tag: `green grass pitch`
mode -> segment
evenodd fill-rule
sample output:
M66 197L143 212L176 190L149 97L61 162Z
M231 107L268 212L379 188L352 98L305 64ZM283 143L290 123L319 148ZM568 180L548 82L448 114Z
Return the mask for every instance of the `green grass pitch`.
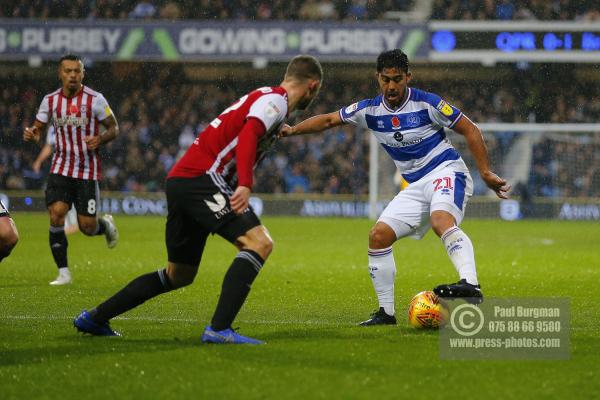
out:
M163 295L114 320L112 326L123 333L123 338L100 338L78 335L70 322L83 308L91 308L137 276L165 265L164 218L116 217L122 239L116 249L108 251L103 238L87 238L78 233L69 237L69 259L75 282L66 288L47 285L57 274L48 246L46 215L14 214L22 238L13 254L0 265L0 399L176 399L288 399L507 398L600 398L600 319L596 293L600 280L599 223L578 222L467 220L462 227L474 241L480 280L487 297L569 297L571 301L571 360L556 361L440 361L436 332L420 332L408 326L405 315L409 299L416 293L457 277L438 238L431 232L421 241L403 240L394 245L397 266L396 303L399 326L361 328L356 325L377 306L366 266L367 237L370 220L280 218L263 218L275 241L275 250L254 285L248 301L235 322L241 333L268 341L264 346L229 346L201 345L199 337L215 306L222 278L236 250L219 237L210 238L196 282L180 291Z

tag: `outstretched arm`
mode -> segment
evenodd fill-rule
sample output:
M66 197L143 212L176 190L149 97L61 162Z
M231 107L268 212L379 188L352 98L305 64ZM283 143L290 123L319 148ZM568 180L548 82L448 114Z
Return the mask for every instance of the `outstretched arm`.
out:
M508 198L507 193L511 188L504 179L500 177L490 170L488 152L480 130L469 118L464 115L452 129L465 137L469 148L475 159L477 167L482 178L488 187L495 192L498 197L504 199Z
M280 135L282 137L301 135L306 134L320 132L344 124L340 117L339 113L338 111L330 113L317 115L307 119L291 127L286 125L282 129Z

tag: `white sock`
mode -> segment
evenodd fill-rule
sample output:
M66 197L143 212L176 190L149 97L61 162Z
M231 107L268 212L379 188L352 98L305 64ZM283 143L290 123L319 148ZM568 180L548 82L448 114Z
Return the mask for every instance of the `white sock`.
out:
M384 249L369 249L368 253L369 267L369 272L373 282L374 288L378 298L379 306L384 308L387 315L395 315L394 304L394 283L396 271L395 262L392 251L392 246Z
M475 262L473 245L471 241L465 233L457 226L453 226L443 233L441 238L449 257L454 265L461 279L466 279L467 282L474 285L478 284Z
M58 269L60 277L61 276L70 276L70 271L68 267L64 267L66 268L60 268Z

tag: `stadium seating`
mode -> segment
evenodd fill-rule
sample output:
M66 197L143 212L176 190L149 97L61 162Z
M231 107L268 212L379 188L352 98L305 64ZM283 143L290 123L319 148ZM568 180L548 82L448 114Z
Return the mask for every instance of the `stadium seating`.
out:
M104 173L103 190L130 191L160 191L168 170L211 118L232 103L239 94L251 89L251 84L231 78L215 83L194 81L185 78L183 72L156 66L145 70L138 80L133 79L125 87L108 74L98 74L104 67L90 70L89 85L105 93L121 125L122 135L104 150L103 167ZM417 86L439 93L462 110L475 122L594 122L600 120L600 101L596 95L600 89L598 83L581 82L571 85L546 85L547 78L543 73L538 80L530 79L529 90L524 94L519 83L541 73L516 70L514 78L482 82L463 82L440 80L415 82ZM269 193L299 192L365 194L368 190L368 138L350 127L320 135L282 140L257 169L256 192ZM31 124L42 95L55 87L53 76L43 81L23 75L0 77L0 130L2 134L0 187L11 189L39 189L43 184L48 165L43 168L43 174L34 174L30 167L40 148L21 142L22 128ZM574 196L597 195L599 186L589 183L598 167L598 160L582 150L585 145L578 142L563 145L552 138L537 144L534 153L531 180L536 196L570 195ZM316 113L330 112L356 101L376 94L372 76L366 73L360 81L344 82L329 86L328 81L312 108L296 118L300 119ZM485 135L493 164L500 165L515 137L514 131ZM551 167L565 145L573 162L562 162L560 168L570 171L560 179L567 177L573 184L573 190L558 190L557 175ZM470 166L475 166L465 143L456 135L449 135ZM484 194L485 188L476 180L476 194ZM575 161L574 156L587 157L585 165ZM545 149L546 142L556 144ZM418 78L418 65L414 71Z

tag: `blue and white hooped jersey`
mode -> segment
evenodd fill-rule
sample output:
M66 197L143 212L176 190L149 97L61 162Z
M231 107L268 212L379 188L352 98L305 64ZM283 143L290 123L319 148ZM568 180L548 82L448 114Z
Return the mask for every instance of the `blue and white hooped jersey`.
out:
M462 160L459 154L446 137L444 128L452 128L460 119L463 115L461 111L443 100L437 95L413 88L408 88L408 96L404 103L395 110L390 108L381 95L371 99L366 99L343 108L339 112L343 122L354 124L370 130L375 135L379 142L391 157L405 180L410 183L415 182L437 168L456 160Z

